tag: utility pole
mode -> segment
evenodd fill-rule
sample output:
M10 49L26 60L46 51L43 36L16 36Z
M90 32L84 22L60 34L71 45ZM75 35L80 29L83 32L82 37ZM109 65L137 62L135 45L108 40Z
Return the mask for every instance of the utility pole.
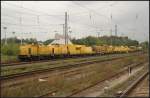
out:
M6 32L7 28L8 27L3 27L5 34L5 46L7 43Z
M112 46L112 27L110 31L111 35L110 33L110 39L111 43L110 43Z
M22 30L22 13L20 13L20 32L23 33ZM23 42L23 35L21 33L21 46ZM23 3L21 1L21 8L20 6L21 10L23 7Z
M22 30L22 17L20 15L20 26L21 38L21 46L22 44L23 37Z
M96 32L98 33L98 39L100 36L100 32Z
M110 18L111 16L111 29L110 31L111 35L110 33L111 37L110 35L111 44L112 46L112 12Z
M65 35L65 24L61 24L63 25L63 35Z
M117 25L115 25L115 36L117 36Z
M68 30L67 17L67 12L65 12L65 45L68 44Z
M117 23L115 26L115 37L114 41L115 43L113 44L117 44Z

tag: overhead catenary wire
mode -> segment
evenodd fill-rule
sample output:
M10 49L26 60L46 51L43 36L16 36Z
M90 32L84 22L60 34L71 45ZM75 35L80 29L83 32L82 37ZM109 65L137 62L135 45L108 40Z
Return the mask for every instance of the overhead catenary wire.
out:
M35 11L36 12L36 11L31 9L23 7L22 8L32 11ZM17 7L21 7L18 5L13 5L15 4L6 3ZM44 14L48 15L50 14L44 13L42 12L44 15L46 15ZM98 28L90 25L88 25L86 26L90 26L96 28ZM37 11L38 12L42 13L40 12L40 11ZM39 14L39 16L40 16L40 15ZM85 23L85 25L86 25L86 24Z
M101 17L102 15L105 19L106 17L109 21L111 19L107 16L99 13L94 10L87 7L76 2L72 2L75 4L85 9L98 15Z
M98 28L90 25L85 24L81 24L81 25L85 25L91 27ZM75 20L74 22L76 22ZM31 26L30 24L29 26ZM40 16L40 15L39 14L39 16ZM69 21L70 21L70 20L69 19ZM25 25L24 24L24 26L25 26Z
M61 14L62 15L58 14L60 15L52 14L48 14L44 12L36 10L34 10L29 8L23 7L23 4L22 6L15 4L10 3L6 2L8 3L4 2L4 4L5 4L19 8L29 11L33 12L31 13L30 14L28 13L23 12L23 14L31 15L38 16L36 15L43 16L64 16ZM38 14L33 14L34 11L36 13ZM21 11L23 11L22 9ZM11 10L12 10L12 9L11 8Z
M95 18L94 20L93 17L94 18L92 13L93 25L92 23L92 25L89 24L79 23L81 21L75 21L71 23L71 22L73 20L71 19L70 18L71 17L68 17L69 19L69 24L73 24L72 23L77 24L83 25L87 26L91 28L96 28L96 31L98 27L100 27L98 24L97 26L95 22L94 24ZM53 14L46 15L49 13L43 14L46 12L43 13L38 13L40 14L37 13L33 16L37 17L39 14L39 18L41 18L41 22L43 22L42 18L46 18L41 16L46 16L50 17L48 16ZM48 28L50 26L57 26L57 24L52 24L44 23L46 24L39 23L40 25L40 27L44 28ZM27 25L29 24L23 24L22 22L22 26L29 27L30 28L38 26L37 27L39 26L35 24L36 25L32 24ZM11 25L17 26L18 25L19 27L20 24L8 24ZM93 13L95 13L94 15L99 15L97 13L91 11L91 10L90 11ZM22 15L24 15L23 12L24 14L25 10L21 10L23 11ZM80 14L75 14L78 16L80 16ZM8 23L4 23L4 22L1 24L6 24ZM56 17L59 18L61 17L57 17L57 15L56 14ZM118 25L119 28L121 25ZM87 7L88 9L89 10L90 8ZM89 11L87 13L88 15L89 13ZM93 10L95 11L96 10L92 9ZM28 11L27 14L28 16ZM22 20L24 20L23 18ZM80 20L82 20L81 18ZM18 18L19 20L19 17Z
M75 4L89 11L90 12L92 12L96 14L101 17L102 16L107 19L108 19L108 21L111 19L111 23L110 21L111 27L111 31L109 32L112 32L112 22L116 23L112 20L112 17L110 18L107 16L99 13L94 10L87 7L76 2L72 2ZM111 6L115 4L110 4L112 5L108 5ZM94 21L93 20L93 22L94 22ZM109 23L110 22L108 22L108 23ZM96 28L97 30L97 27ZM112 34L111 33L111 35L112 35Z

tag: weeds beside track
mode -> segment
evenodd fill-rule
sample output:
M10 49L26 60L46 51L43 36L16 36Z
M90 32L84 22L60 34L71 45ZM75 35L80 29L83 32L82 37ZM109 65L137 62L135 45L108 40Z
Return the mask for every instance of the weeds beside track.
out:
M144 79L148 76L149 72L150 71L147 71L142 75L130 85L127 87L119 97L127 97L133 90L134 89L138 86L139 83L143 82Z
M67 96L68 97L74 96L75 95L79 93L92 87L97 85L98 84L110 79L116 77L121 74L125 72L126 71L128 71L128 67L125 67L125 68L121 70L115 74L111 75L111 76L101 80L89 86L77 91L75 90L74 92ZM143 64L147 62L143 62L139 63L127 64L129 66L133 68ZM54 92L52 91L49 92L38 97L46 97L50 95L53 95L51 94L56 92L55 90Z
M89 61L80 63L72 64L67 65L63 66L56 67L47 69L36 70L28 72L25 72L17 74L13 74L9 75L1 76L1 80L4 81L5 80L14 79L18 77L29 76L30 75L43 73L57 70L68 69L75 67L86 66L90 64L98 63L102 62L115 60L125 58L130 56L124 56L122 57L111 58L109 59L99 60Z
M19 61L6 63L1 63L1 67L14 66L20 65L18 66L29 64L40 63L45 62L49 62L59 60L68 60L72 58L87 58L91 57L104 56L111 55L109 56L121 55L119 54L106 54L104 55L99 55L89 56L85 56L81 57L83 56L78 56L67 58L58 58L46 60L41 60L33 61L29 61L23 62ZM129 53L131 54L142 53L140 52L135 52L133 53ZM126 54L124 53L120 54L122 55Z

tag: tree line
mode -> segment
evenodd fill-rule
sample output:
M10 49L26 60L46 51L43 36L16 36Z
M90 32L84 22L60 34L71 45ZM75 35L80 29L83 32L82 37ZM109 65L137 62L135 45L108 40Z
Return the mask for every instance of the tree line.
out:
M87 36L89 37L78 39L72 39L72 42L78 44L82 44L91 46L92 45L113 45L118 46L122 45L131 46L138 46L139 44L139 42L135 40L132 40L127 37L123 37L111 36L105 36L99 37Z

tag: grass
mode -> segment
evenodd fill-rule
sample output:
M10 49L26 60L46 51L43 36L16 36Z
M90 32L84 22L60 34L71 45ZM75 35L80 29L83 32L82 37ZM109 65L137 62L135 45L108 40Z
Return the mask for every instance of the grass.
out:
M64 60L54 61L43 63L30 64L22 66L10 66L2 67L1 70L1 74L2 76L7 75L19 73L27 72L35 70L44 69L51 68L59 66L63 66L69 64L77 63L79 62L83 62L91 60L101 60L108 59L114 57L125 55L130 55L128 54L122 54L118 55L112 55L108 57L109 56L100 56L96 57L84 58L80 58L72 59Z
M128 88L126 87L130 85L128 84L130 84L136 79L144 72L145 72L145 69L138 71L137 74L134 75L130 77L125 81L122 82L111 88L107 90L108 91L103 93L98 97L115 97L115 93L118 91L122 91L126 88Z
M11 43L6 44L8 45L1 44L1 62L9 62L16 61L17 60L17 56L19 52L19 44L11 42Z
M18 60L17 56L13 55L15 56L3 55L1 55L1 62L4 63L9 62L18 61Z
M83 73L81 73L81 76L82 77L71 80L68 80L66 76L66 78L59 74L54 76L49 77L49 80L45 82L39 82L36 80L29 81L23 85L17 87L13 87L7 88L2 89L2 96L8 97L6 96L13 97L18 96L16 97L23 96L25 97L30 96L38 96L50 91L51 90L58 90L58 93L57 91L56 96L65 96L72 93L73 92L77 90L80 90L92 84L97 82L98 81L108 77L111 75L115 74L117 72L123 67L122 64L126 64L127 62L128 61L124 59L122 60L118 60L114 62L108 63L104 63L103 61L103 66L99 66L99 64L94 64L90 67L88 69L88 67L84 69ZM94 73L89 74L87 73L92 72ZM134 59L128 59L132 61ZM141 61L142 59L138 60ZM122 63L117 63L120 62Z

